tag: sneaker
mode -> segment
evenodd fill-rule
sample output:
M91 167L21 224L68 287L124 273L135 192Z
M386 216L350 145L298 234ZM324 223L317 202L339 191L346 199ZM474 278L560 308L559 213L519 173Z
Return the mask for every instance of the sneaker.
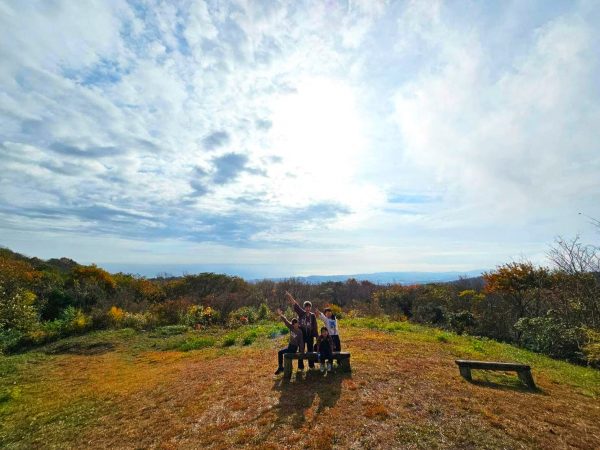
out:
M331 363L327 363L327 371L330 372L332 371L332 365Z
M325 364L321 363L323 364L320 364L320 371L323 372L325 371Z
M275 372L274 374L277 375L282 372L283 372L284 369L281 367L279 367Z

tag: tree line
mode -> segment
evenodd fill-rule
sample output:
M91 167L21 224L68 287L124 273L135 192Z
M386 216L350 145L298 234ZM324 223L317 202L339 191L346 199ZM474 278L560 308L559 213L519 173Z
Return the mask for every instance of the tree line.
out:
M24 256L6 249L0 249L0 352L16 351L68 335L101 328L128 327L145 330L164 325L182 324L196 328L216 324L237 326L271 318L270 311L285 306L282 302L284 291L290 291L294 297L321 305L329 305L341 316L387 316L396 320L408 320L454 331L513 343L560 359L600 367L600 260L597 248L583 244L577 238L570 240L558 239L548 254L552 267L537 266L527 261L507 263L477 278L458 280L454 282L417 285L382 285L351 279L344 282L327 282L312 284L293 278L280 281L265 280L251 283L238 277L212 273L203 273L178 277L161 276L153 279L126 273L112 274L94 265L82 265L66 258L46 260Z

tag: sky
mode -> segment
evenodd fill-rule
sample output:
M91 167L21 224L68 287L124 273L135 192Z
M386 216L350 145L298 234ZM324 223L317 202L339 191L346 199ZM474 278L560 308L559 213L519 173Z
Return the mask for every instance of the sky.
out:
M0 244L33 257L61 257L147 275L212 270L257 277L395 271L460 271L487 269L522 258L546 265L546 253L556 236L580 236L584 242L600 245L600 233L589 218L600 218L600 3L596 1L285 1L144 1L0 0Z

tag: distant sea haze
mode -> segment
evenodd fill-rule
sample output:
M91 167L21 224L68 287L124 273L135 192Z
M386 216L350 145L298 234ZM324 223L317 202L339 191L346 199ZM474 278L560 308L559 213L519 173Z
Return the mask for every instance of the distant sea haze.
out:
M378 284L419 284L437 282L447 282L457 280L461 278L468 278L480 276L485 270L454 271L436 272L414 271L365 273L351 274L319 275L298 276L294 274L294 269L287 268L282 270L282 266L261 264L251 265L201 264L138 264L116 263L102 263L101 266L111 272L121 272L137 274L148 277L165 276L179 276L207 272L221 273L240 277L250 281L257 281L267 279L275 281L292 278L315 284L328 281L343 282L351 278L361 281L368 281ZM307 273L304 266L300 271Z

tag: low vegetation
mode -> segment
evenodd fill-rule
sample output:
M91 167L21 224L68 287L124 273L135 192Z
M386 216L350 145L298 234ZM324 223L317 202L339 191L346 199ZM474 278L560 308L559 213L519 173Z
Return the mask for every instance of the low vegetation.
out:
M268 321L231 328L215 325L198 330L180 325L158 327L150 331L138 331L131 328L93 331L36 347L28 352L0 357L0 447L12 449L47 448L233 448L380 448L595 448L600 438L600 371L560 361L518 347L408 322L377 318L348 318L341 320L343 346L352 353L352 373L295 373L289 383L272 375L276 365L276 351L285 345L284 326ZM459 358L516 361L531 364L538 391L528 391L514 374L474 371L472 384L461 378L453 360ZM252 336L252 342L244 345L247 336Z
M550 253L555 268L538 267L528 262L508 263L476 279L460 280L456 282L409 286L395 285L380 286L364 281L331 282L311 285L293 279L276 282L266 280L251 284L239 278L209 273L179 277L163 277L151 279L123 273L111 274L96 266L83 266L67 259L44 261L23 256L6 249L0 249L0 352L13 353L92 330L130 328L147 331L169 326L182 326L200 329L218 324L232 329L273 319L272 311L281 305L286 289L302 300L311 300L322 307L327 305L340 317L384 317L433 326L457 333L485 337L514 344L555 358L600 368L600 258L595 247L585 246L576 239L572 241L559 240ZM245 345L251 345L257 337L252 334L238 336L232 333L223 345L230 346L238 341ZM188 343L191 348L204 343Z

